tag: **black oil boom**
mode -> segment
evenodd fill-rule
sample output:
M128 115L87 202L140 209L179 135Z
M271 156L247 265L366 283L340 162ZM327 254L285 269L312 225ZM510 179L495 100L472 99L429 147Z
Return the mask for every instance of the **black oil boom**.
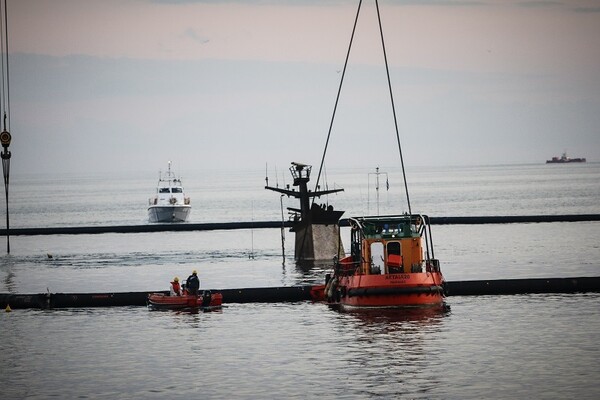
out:
M520 279L496 280L482 280L447 282L446 292L448 296L513 295L519 294L544 293L573 293L600 292L600 276L594 277ZM145 292L88 293L0 294L0 307L15 309L38 308L47 309L131 306L142 306L146 305L148 293L167 293L167 291L151 291ZM298 286L255 288L227 289L210 289L223 293L223 303L268 303L312 301L311 292L314 286Z
M16 228L10 228L10 234L15 236L24 235L84 234L117 233L135 233L177 231L198 231L221 230L276 228L281 228L282 221L253 221L251 222L194 223L155 224L110 226L62 227ZM575 214L571 215L536 215L514 216L469 216L447 217L429 217L431 225L463 225L521 223L577 222L600 221L600 214ZM340 219L339 226L349 226L347 219ZM0 236L7 236L7 230L0 228ZM284 221L285 227L292 227L294 222Z

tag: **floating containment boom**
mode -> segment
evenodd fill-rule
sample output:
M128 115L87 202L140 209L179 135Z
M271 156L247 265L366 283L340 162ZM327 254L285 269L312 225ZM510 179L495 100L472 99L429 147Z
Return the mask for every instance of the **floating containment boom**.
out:
M533 293L569 293L600 292L600 277L515 279L499 280L481 280L446 282L447 296L500 295L528 294ZM133 306L145 306L149 293L156 293L157 291L147 292L91 293L51 293L29 294L0 294L0 307L12 309L35 308L75 308ZM266 303L293 302L315 300L315 294L318 290L318 286L299 286L255 288L231 289L215 289L223 295L223 303Z

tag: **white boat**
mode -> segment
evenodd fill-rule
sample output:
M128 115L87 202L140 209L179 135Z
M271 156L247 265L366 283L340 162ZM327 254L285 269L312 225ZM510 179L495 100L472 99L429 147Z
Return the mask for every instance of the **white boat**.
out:
M171 162L169 161L168 166L168 170L164 176L159 171L159 179L155 195L149 199L148 215L150 222L185 222L191 211L191 205L190 198L185 196L181 180L171 170Z

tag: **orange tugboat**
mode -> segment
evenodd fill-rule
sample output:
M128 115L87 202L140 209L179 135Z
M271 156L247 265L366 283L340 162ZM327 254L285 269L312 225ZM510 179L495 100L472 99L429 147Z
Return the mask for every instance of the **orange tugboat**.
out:
M153 309L198 309L204 311L209 311L222 308L222 294L218 292L213 293L209 290L204 290L203 292L197 295L188 294L186 293L180 296L170 295L163 293L149 293L147 302L149 307Z
M333 275L326 276L327 283L323 289L323 296L330 304L339 304L346 307L413 307L430 306L445 308L444 297L445 281L440 269L439 260L435 259L428 217L424 215L406 215L362 217L349 219L351 227L351 254L335 263Z

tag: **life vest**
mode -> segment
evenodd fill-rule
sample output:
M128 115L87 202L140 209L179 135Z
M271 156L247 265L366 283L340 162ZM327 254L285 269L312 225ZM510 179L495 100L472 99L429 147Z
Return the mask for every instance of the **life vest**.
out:
M181 290L179 282L171 282L172 287L173 291L174 292L178 295L181 294Z

